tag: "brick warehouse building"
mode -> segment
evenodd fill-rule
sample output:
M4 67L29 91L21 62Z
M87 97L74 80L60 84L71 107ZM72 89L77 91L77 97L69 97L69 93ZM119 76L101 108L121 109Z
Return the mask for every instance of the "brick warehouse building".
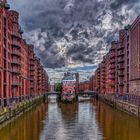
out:
M26 43L26 42L22 37L23 32L19 24L19 16L18 12L12 10L8 10L10 9L10 5L8 4L6 0L2 0L4 1L0 1L0 105L4 106L8 105L14 101L19 102L23 100L23 99L27 99L31 97L34 97L43 93L49 90L49 87L48 76L40 62L40 61L35 55L33 46Z
M90 86L89 83L89 81L85 81L80 83L79 84L79 91L88 91Z
M124 29L119 31L119 40L116 42L112 42L111 48L110 49L106 56L103 57L103 60L99 65L96 71L95 70L95 75L91 77L95 77L96 82L92 80L90 80L90 85L94 86L90 89L95 89L101 94L116 94L127 95L129 102L135 103L137 104L139 103L140 93L140 26L139 28L140 22L140 16L138 16L134 22L130 25L126 26ZM104 82L104 71L106 71L105 74L109 75L106 77L105 75L105 81L107 82ZM109 55L110 58L107 60L107 64L106 59ZM105 88L105 92L103 92L104 87ZM109 65L108 61L109 62L111 63Z
M109 69L110 67L110 73L109 71L110 77L110 84L109 82L110 90L108 92L108 93L113 94L117 92L118 92L117 85L117 78L118 74L117 69L117 50L118 42L114 41L111 43L111 47L109 53L109 55L110 59L109 57L110 64Z
M130 93L139 94L140 94L140 16L138 16L136 20L135 20L131 26L130 31Z
M131 87L129 88L129 83L130 85L129 78L130 74L129 71L134 68L133 67L132 65L130 69L129 63L130 65L131 63L130 54L132 54L128 52L134 52L132 51L134 50L130 51L131 46L130 41L130 26L126 26L123 30L120 30L119 35L119 41L114 41L111 43L111 47L109 51L103 58L103 60L99 65L96 71L95 70L95 75L91 77L94 77L94 80L90 80L90 83L88 83L94 87L91 87L91 89L93 89L97 91L101 94L127 94L125 93L129 94L130 93L129 90ZM132 57L135 55L131 56ZM132 91L131 92L132 94Z

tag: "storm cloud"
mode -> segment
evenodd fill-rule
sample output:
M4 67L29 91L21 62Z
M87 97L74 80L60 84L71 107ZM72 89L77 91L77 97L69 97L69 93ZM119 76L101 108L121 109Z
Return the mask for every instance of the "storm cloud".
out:
M109 50L111 41L116 40L118 36L118 30L123 28L127 24L132 22L139 14L140 4L139 0L76 0L41 0L37 1L33 0L26 0L22 1L14 0L9 0L12 7L20 12L21 18L20 18L22 26L25 31L25 37L29 43L33 43L35 46L35 50L37 54L41 59L46 68L60 68L66 66L77 65L82 64L97 65L101 61L104 54Z
M84 63L94 63L95 55L97 50L101 51L103 46L106 45L106 52L110 47L110 42L116 38L116 34L119 29L123 27L126 23L131 21L136 15L135 11L139 8L138 0L130 1L132 0L69 0L42 0L38 1L30 0L31 1L25 0L19 3L18 0L12 1L9 0L14 7L16 9L20 10L21 16L21 22L26 32L29 32L26 36L27 40L35 45L35 49L42 61L45 66L53 68L58 67L63 67L64 65L68 65L70 59L76 63L80 61ZM93 58L88 58L88 56L91 57Z

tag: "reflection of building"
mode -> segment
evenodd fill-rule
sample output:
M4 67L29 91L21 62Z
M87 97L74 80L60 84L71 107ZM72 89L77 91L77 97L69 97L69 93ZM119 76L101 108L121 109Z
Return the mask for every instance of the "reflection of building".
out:
M139 127L137 119L134 118L122 112L114 110L108 106L99 102L98 101L96 117L98 122L98 124L102 131L103 135L104 138L108 140L120 140L118 139L126 140L130 139L131 140L139 139L140 135L139 131Z
M39 138L39 136L43 129L44 125L43 123L39 123L41 122L45 119L45 115L48 110L48 104L40 104L40 105L21 116L14 120L3 128L0 132L0 140L7 140L11 139L11 140L15 139L19 138L17 139L28 140L26 139L34 140L38 140ZM10 135L10 139L9 137Z
M78 103L76 102L72 104L61 104L61 109L62 115L64 119L71 119L69 120L73 119L73 121L75 117L76 118L77 113L75 112L78 112Z

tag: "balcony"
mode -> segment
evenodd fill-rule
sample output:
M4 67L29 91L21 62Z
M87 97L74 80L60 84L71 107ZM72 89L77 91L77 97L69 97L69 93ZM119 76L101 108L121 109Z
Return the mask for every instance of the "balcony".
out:
M122 86L124 86L124 84L125 83L121 82L117 85Z
M30 87L33 88L34 88L34 83L31 83Z
M115 87L115 83L110 83L109 86L114 87Z
M31 76L30 81L34 81L34 78L32 77Z
M41 79L38 79L38 83L40 84L41 83Z
M35 61L35 58L34 57L30 57L30 61Z
M40 72L38 72L38 75L39 77L42 76Z
M115 75L111 75L110 78L111 80L115 80Z
M110 58L114 58L115 57L115 53L111 53Z
M11 64L17 65L21 65L21 62L19 60L13 59L11 62Z
M12 32L12 37L14 37L20 39L21 37L19 33Z
M20 74L21 70L20 72L20 69L13 69L10 71L14 74Z
M17 51L11 51L11 55L12 55L16 56L21 57L21 52Z
M35 88L31 86L30 89L34 89ZM33 91L32 94L34 93Z
M12 43L12 47L15 47L20 48L21 46L20 42L15 40L13 40Z
M119 71L118 74L119 77L124 77L124 72L123 71Z
M34 76L35 75L34 72L30 72L30 76Z
M41 72L41 70L42 69L38 68L38 72Z
M32 65L29 70L31 71L35 71L34 67Z
M117 55L119 57L124 55L125 54L124 51L119 51Z
M38 78L40 79L42 77L39 73Z
M105 72L105 68L103 68L102 70L103 74Z
M42 81L42 80L41 76L39 79L38 77L38 81Z
M110 62L110 64L111 64L115 63L115 59L112 58Z
M110 69L115 69L115 64L113 65L112 66L111 64Z
M105 79L104 75L102 78L103 81L103 83Z
M111 70L110 73L111 74L115 74L115 70Z
M119 64L118 66L118 70L123 70L124 69L124 65L123 64Z
M118 63L123 63L124 62L124 58L120 57L122 58L118 58Z
M12 81L12 86L20 86L20 83L17 81Z
M34 61L30 61L30 66L34 66L35 65Z
M121 45L117 47L117 50L121 50L124 49L124 46Z

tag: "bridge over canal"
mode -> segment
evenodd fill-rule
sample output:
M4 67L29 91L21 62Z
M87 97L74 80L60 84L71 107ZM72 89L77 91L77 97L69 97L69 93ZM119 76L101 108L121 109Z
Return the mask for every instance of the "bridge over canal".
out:
M94 91L82 91L78 93L76 93L76 97L80 96L87 97L87 96L94 97L98 98L98 93ZM54 92L48 92L44 95L46 96L53 95L58 95L56 96L61 97L61 92L57 92L53 91Z

